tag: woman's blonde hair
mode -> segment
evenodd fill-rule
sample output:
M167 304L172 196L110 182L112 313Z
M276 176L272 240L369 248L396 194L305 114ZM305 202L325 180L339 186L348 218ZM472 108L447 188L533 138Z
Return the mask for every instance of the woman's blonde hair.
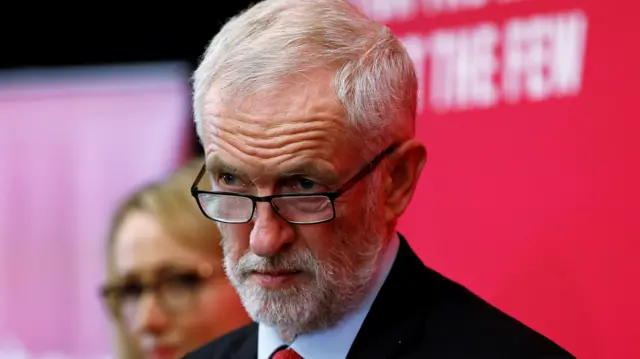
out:
M167 233L181 243L205 253L210 253L215 260L222 265L221 235L215 223L204 216L190 193L190 186L197 175L203 163L203 159L194 159L163 180L146 185L134 192L120 204L112 218L107 245L107 275L109 281L114 281L116 274L114 264L114 255L113 251L115 238L122 224L131 213L139 211L149 214L154 217ZM116 323L116 335L118 354L118 358L125 359L137 359L141 357L131 339L125 332L120 323ZM202 180L202 188L208 188L208 179L205 175Z

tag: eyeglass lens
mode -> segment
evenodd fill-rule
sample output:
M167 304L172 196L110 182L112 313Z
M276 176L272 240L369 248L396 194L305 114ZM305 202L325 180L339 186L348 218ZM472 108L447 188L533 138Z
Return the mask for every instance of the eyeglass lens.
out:
M334 215L334 210L331 201L327 196L321 195L308 195L310 196L275 197L271 200L271 204L274 210L284 219L290 222L297 223L310 223L323 221L331 219ZM246 197L231 195L204 193L198 193L198 199L202 208L209 217L215 220L230 223L241 223L248 222L252 217L254 208L253 199Z

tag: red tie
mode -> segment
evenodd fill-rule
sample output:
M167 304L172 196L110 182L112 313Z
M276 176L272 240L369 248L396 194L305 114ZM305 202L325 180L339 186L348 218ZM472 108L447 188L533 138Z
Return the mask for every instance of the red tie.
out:
M290 348L285 348L277 350L272 356L271 359L303 359L300 355Z

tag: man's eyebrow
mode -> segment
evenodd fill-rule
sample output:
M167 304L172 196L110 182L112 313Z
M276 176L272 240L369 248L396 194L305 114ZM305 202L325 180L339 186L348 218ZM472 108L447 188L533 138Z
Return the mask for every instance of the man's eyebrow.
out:
M340 185L340 177L333 171L329 168L318 163L309 161L295 165L286 169L282 172L270 174L282 178L287 178L299 176L304 176L321 181L327 185ZM226 173L238 176L244 176L246 173L240 169L225 162L218 157L213 157L205 163L208 173Z
M207 171L211 173L218 173L222 172L237 175L241 175L244 173L236 167L230 165L222 160L218 157L213 157L212 159L207 161L206 164Z

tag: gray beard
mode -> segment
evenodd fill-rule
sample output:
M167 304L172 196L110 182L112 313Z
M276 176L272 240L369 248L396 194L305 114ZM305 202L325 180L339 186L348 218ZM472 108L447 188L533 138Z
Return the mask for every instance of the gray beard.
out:
M331 262L317 266L318 270L311 280L290 288L273 290L246 283L243 276L230 269L233 265L225 259L225 270L232 283L235 287L245 308L253 320L276 328L292 336L325 329L333 326L351 311L358 309L359 305L370 292L375 278L377 265L379 260L380 245L365 252L360 248L361 253L354 255L348 255L354 251L343 251L336 253Z
M357 309L369 294L377 276L380 258L386 243L385 239L386 233L379 225L376 216L374 203L367 203L360 218L369 218L369 221L362 221L358 228L350 228L356 235L343 231L333 238L334 249L329 254L329 259L321 263L307 250L283 253L271 258L263 258L250 253L245 254L237 263L233 263L226 240L222 239L225 261L224 266L227 276L236 289L246 310L254 321L276 328L284 340L291 340L297 335L321 330L332 327L348 314ZM247 281L249 272L258 268L264 269L273 268L303 269L305 273L311 274L309 279L294 287L283 289L267 289L254 285Z

